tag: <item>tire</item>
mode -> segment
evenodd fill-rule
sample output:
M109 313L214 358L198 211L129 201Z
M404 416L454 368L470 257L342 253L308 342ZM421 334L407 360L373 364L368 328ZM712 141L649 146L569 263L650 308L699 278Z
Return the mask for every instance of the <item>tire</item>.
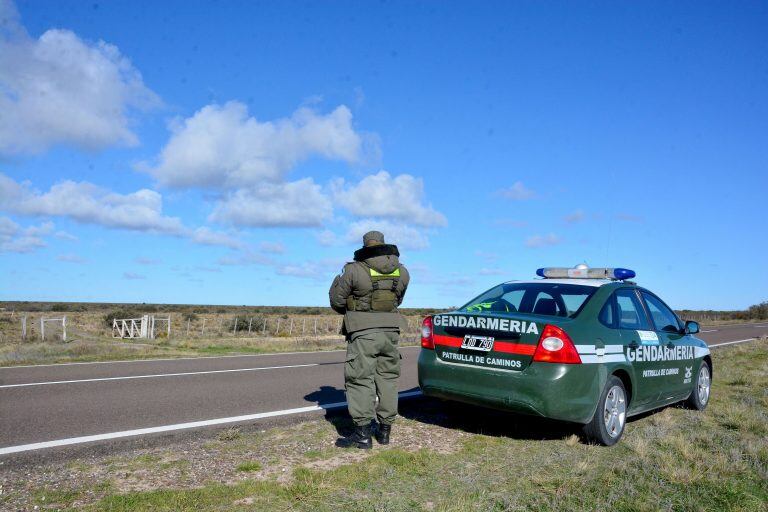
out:
M605 446L612 446L620 440L626 427L627 395L624 385L618 377L611 375L608 379L598 401L598 405L592 420L582 428L586 437L592 441Z
M687 408L700 411L704 410L707 406L711 396L711 369L709 364L703 360L699 370L690 395L684 403Z

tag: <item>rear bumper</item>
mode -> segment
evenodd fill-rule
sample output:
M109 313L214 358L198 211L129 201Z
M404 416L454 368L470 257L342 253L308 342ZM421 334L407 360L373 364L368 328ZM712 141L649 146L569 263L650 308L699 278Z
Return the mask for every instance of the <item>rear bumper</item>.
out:
M425 395L560 420L585 424L591 420L606 377L603 365L586 364L574 365L543 363L532 363L522 371L495 370L440 361L433 350L422 349L418 361L418 373L419 385Z

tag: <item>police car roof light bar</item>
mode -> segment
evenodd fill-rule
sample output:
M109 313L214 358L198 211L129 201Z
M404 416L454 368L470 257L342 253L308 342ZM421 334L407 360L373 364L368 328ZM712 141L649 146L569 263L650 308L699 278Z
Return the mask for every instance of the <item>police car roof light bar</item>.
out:
M541 277L546 278L567 278L600 279L625 280L633 278L637 275L633 270L622 268L590 268L583 264L573 268L550 267L552 268L541 268L537 269L536 274Z

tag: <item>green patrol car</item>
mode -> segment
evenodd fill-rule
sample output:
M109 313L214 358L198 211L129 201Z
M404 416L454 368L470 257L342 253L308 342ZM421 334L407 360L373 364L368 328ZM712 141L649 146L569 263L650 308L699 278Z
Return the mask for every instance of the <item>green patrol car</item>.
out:
M627 417L680 401L697 410L703 410L709 401L712 370L710 352L705 342L695 336L700 326L694 321L683 322L658 296L630 281L636 274L628 269L594 268L581 265L574 268L546 268L536 271L543 279L506 282L489 290L456 311L429 316L424 319L418 369L419 384L425 395L583 424L586 436L606 446L614 445L622 437Z

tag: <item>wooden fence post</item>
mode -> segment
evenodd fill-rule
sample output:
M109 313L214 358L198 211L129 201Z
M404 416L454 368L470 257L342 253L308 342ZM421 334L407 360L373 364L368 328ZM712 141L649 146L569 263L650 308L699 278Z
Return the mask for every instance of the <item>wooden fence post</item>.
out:
M203 321L201 329L201 337L203 337L204 336L205 328L206 319L204 318L203 317Z
M249 335L251 334L251 330L253 317L251 317L249 318L248 331Z

